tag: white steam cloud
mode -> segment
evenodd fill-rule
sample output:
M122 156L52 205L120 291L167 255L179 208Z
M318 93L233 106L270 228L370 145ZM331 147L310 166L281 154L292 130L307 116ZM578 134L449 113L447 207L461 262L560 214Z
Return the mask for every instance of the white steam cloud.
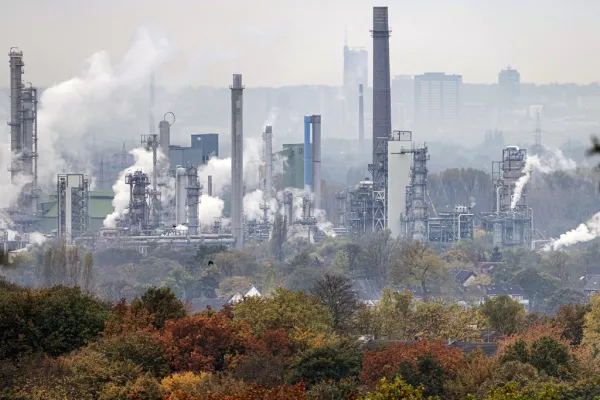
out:
M90 170L91 154L90 137L94 136L106 140L112 138L121 142L122 131L132 129L142 133L146 129L147 123L146 113L142 117L134 108L134 101L137 97L146 95L149 76L162 63L166 60L169 53L170 45L166 39L144 29L137 32L135 41L124 57L121 63L112 67L107 51L101 51L92 55L87 61L85 70L78 76L48 89L42 94L38 116L38 129L41 133L39 140L39 181L50 185L54 180L57 173Z
M116 228L118 219L122 216L127 209L129 204L130 190L129 185L126 184L125 179L126 175L139 170L150 175L152 174L153 166L153 156L152 152L147 151L143 148L137 148L130 151L130 152L134 157L135 161L134 165L120 172L118 179L113 186L113 190L115 194L112 203L114 211L106 217L103 223L104 227L109 228Z
M527 156L526 162L522 172L524 173L515 184L515 189L511 201L511 209L514 209L520 200L526 184L530 181L532 171L535 170L545 174L551 173L557 171L571 170L576 168L576 163L572 160L565 157L559 149L554 149L552 150L548 150L541 158L536 155Z
M221 218L223 213L224 205L224 201L217 197L208 196L203 194L200 199L200 202L198 206L199 210L199 215L200 225L203 227L211 227L215 220Z
M578 243L590 241L600 236L600 212L592 217L588 222L580 224L577 228L560 235L559 239L553 239L549 244L544 247L544 250L549 250L551 249L556 250L562 247L569 246Z

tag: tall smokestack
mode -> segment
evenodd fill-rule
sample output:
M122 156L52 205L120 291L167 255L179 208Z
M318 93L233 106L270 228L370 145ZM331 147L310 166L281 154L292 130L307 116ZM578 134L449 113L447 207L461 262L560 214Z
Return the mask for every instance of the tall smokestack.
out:
M211 196L212 198L212 175L209 175L208 177L207 186L208 184L207 192L208 196Z
M312 115L312 129L313 127L312 138L313 142L312 147L313 185L314 201L313 203L314 209L321 209L321 115Z
M311 170L310 166L311 154L311 134L310 136L312 117L310 116L305 116L304 119L304 186L305 196L309 196L311 188Z
M390 32L388 25L388 7L373 7L373 28L372 32L373 42L373 143L373 163L377 162L375 152L378 142L383 140L387 140L392 131L391 124L391 95L390 72L389 41Z
M363 84L359 84L359 99L358 110L359 116L358 114L359 138L358 136L359 142L359 153L362 153L364 148L364 91Z
M22 95L22 77L24 64L22 51L17 48L11 48L9 53L10 77L11 116L10 122L11 144L12 159L11 168L11 177L13 184L16 183L16 179L21 171L21 167L19 159L23 150L22 129L21 109Z
M243 95L242 74L233 74L233 85L230 86L231 92L232 120L231 124L232 136L232 179L231 216L232 232L237 248L243 247L243 184Z
M263 137L265 144L265 169L266 167L265 176L265 182L266 200L270 199L272 195L272 187L273 167L272 163L273 159L272 150L272 140L273 136L272 131L272 126L266 126L265 131Z
M187 182L186 192L187 198L187 217L188 233L191 235L197 235L199 225L198 206L200 201L201 189L198 179L197 166L188 166L186 170Z
M155 119L154 115L155 105L155 74L151 72L149 83L149 134L155 134Z

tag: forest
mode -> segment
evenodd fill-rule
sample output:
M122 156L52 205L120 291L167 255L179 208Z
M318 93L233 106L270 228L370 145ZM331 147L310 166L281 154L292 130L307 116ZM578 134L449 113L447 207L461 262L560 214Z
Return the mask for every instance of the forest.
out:
M250 244L241 251L217 247L182 249L157 246L144 255L131 248L86 249L55 240L23 252L0 269L4 278L0 286L0 399L436 399L592 399L600 395L600 299L591 289L600 253L600 242L561 251L536 252L523 249L497 249L478 238L442 248L394 239L386 230L355 239L329 238L320 244L287 239L286 222L277 217L270 243ZM253 285L261 294L229 302L235 293L245 294Z

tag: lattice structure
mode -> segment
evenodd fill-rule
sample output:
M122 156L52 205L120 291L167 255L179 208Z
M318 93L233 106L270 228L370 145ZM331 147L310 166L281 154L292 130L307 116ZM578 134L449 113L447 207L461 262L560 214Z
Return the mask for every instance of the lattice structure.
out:
M89 229L89 188L90 182L88 178L81 174L62 174L57 176L57 199L58 221L58 235L65 238L69 241L85 234Z
M130 198L128 214L130 233L133 235L137 235L145 233L150 230L150 208L148 202L148 194L147 187L150 185L149 176L141 171L136 171L125 176L125 181L130 187Z

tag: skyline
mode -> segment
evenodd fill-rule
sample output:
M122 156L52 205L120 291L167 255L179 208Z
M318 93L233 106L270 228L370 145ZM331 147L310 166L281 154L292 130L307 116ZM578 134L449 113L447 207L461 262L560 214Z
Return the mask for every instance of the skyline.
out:
M301 4L291 0L258 0L249 4L240 0L167 1L163 0L108 0L99 4L90 4L69 0L57 0L51 3L40 0L10 3L11 13L0 15L0 42L6 50L16 45L24 52L26 75L35 85L45 87L78 75L89 57L96 52L104 50L109 53L112 65L118 65L140 27L150 27L156 35L168 39L171 49L170 57L157 73L157 83L174 87L185 85L227 86L232 73L243 73L248 87L276 87L306 84L340 86L342 82L343 50L346 32L349 46L364 47L369 51L369 65L372 65L371 11L373 6L388 6L391 27L390 50L392 75L413 75L435 71L462 75L465 83L494 83L499 71L509 65L521 72L522 82L540 84L556 82L586 84L600 80L596 68L600 45L594 39L600 32L593 18L600 10L600 4L587 0L567 2L557 0L547 1L533 0L523 4L513 0L507 0L499 4L481 4L474 0L459 0L450 5L441 0L425 0L417 4L364 0L347 1L335 0L322 4L314 0L307 0ZM7 69L0 72L0 81L8 83ZM29 21L28 30L23 29L23 21Z

